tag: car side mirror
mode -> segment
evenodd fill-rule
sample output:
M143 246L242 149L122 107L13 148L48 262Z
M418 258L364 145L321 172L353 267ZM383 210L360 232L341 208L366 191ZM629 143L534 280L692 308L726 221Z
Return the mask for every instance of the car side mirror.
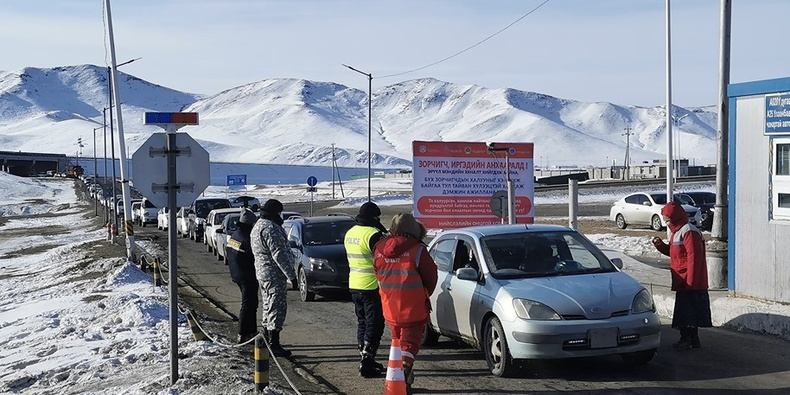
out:
M642 204L645 206L652 206L651 202L647 201L643 202Z
M619 269L623 269L623 262L621 258L612 258L611 261L613 265Z
M221 228L217 228L215 231L216 234L223 234L224 232L225 231Z
M295 248L300 249L300 247L297 243L297 241L293 239L289 239L288 243L290 248Z
M461 280L464 280L477 282L479 278L477 270L473 268L467 267L459 268L456 272L456 277Z

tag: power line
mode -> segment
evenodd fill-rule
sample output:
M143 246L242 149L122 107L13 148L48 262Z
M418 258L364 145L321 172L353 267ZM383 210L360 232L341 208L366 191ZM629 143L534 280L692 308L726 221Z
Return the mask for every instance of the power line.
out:
M500 30L488 36L482 40L460 51L430 64L403 72L378 77L379 79L393 77L411 73L425 69L449 60L470 50L480 45L503 32L534 12L550 1L551 0L545 0L540 4Z

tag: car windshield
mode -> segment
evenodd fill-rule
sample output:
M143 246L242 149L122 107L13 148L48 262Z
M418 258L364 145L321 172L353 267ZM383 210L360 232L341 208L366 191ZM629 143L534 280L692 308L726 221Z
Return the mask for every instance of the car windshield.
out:
M339 221L336 222L308 223L304 225L304 230L303 243L306 245L325 245L342 244L344 240L345 234L349 229L355 225L355 221Z
M217 225L222 223L224 219L229 213L224 213L217 212L214 216L214 220L213 225Z
M686 194L674 194L673 197L674 201L685 205L694 205L694 202L690 196Z
M195 202L195 214L197 217L205 219L210 211L215 209L226 208L231 208L230 202L226 199L211 199L209 200L199 200Z
M496 278L513 278L538 277L613 272L618 271L608 258L596 247L577 232L554 231L552 232L528 232L513 234L507 234L483 237L481 241L486 261L492 274Z

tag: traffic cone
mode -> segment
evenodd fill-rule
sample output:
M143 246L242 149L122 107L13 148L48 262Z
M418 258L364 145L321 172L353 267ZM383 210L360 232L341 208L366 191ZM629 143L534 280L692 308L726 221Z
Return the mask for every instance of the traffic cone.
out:
M207 336L202 330L197 323L197 321L190 310L187 310L187 318L188 324L193 334L194 339L197 341L209 340Z
M392 339L388 365L384 390L384 395L407 395L407 388L404 375L400 339Z

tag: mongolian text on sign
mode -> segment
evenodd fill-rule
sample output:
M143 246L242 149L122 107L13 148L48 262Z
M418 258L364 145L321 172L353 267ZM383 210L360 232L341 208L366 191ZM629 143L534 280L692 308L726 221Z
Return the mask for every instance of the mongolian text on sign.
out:
M777 95L767 95L765 99L766 108L765 127L764 134L768 135L775 134L790 134L790 94L781 94Z
M247 185L246 179L246 175L228 175L227 178L227 186L243 185Z

